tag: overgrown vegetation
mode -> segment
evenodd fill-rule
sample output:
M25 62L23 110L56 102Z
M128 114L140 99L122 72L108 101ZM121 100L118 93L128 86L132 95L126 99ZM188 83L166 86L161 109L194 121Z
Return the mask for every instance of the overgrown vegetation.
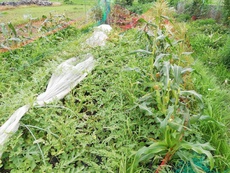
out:
M1 124L19 107L25 104L32 103L38 93L43 92L54 68L63 61L74 56L82 57L89 52L93 54L98 63L92 73L63 99L53 104L49 104L44 108L33 107L23 118L18 132L13 136L5 147L0 163L0 172L125 172L192 172L227 172L230 167L229 131L230 127L229 108L230 101L229 92L229 72L227 68L229 61L229 31L225 26L217 24L214 20L198 20L190 24L188 33L185 24L176 22L173 18L174 10L168 7L167 3L158 1L150 11L144 15L154 20L139 20L139 27L124 32L117 29L111 34L106 46L92 49L83 44L92 30L92 25L80 30L73 27L69 27L52 35L44 37L20 49L0 54L1 69L0 98L0 120Z
M218 156L216 159L216 163L220 166L219 167L222 173L225 167L229 167L230 163L229 146L229 124L230 120L228 116L230 110L228 105L230 104L229 95L229 83L230 75L228 67L228 63L229 57L228 52L229 42L229 29L222 25L216 23L214 20L208 19L204 20L199 20L195 22L190 25L189 34L191 42L191 45L194 51L193 55L196 60L196 69L203 77L202 83L195 81L196 86L202 94L206 93L208 102L206 106L208 110L204 111L209 114L214 119L219 121L223 125L215 125L211 123L202 123L201 129L207 134L206 138L210 140L211 144L219 146L216 150L217 155L224 155L224 160L220 161ZM221 138L224 140L219 140ZM198 76L195 78L199 78Z
M230 45L229 47L230 43L230 37L229 35L224 46L222 50L221 51L221 55L220 53L221 60L225 66L229 69L230 69Z
M212 122L206 122L201 124L200 128L204 134L204 136L208 141L209 139L212 146L218 146L215 152L217 156L215 160L217 166L220 172L228 171L230 163L229 146L229 127L230 121L228 116L229 112L229 100L230 96L229 91L229 81L230 77L229 68L229 29L226 25L218 23L213 19L205 19L201 20L197 20L191 23L188 23L189 29L188 35L190 39L191 46L194 52L193 55L196 63L194 68L199 74L193 74L195 78L195 86L201 94L207 95L206 96L205 114L209 114L214 120L218 120L220 124L215 126ZM182 16L178 15L179 19L186 21L192 21L186 16ZM224 14L228 8L226 8L226 1L222 13ZM200 81L200 73L202 77L202 82ZM225 24L227 20L228 21L225 15ZM224 157L219 157L221 155Z
M224 0L224 8L225 12L224 10L225 21L229 26L230 24L230 1L226 0Z
M148 10L149 10L150 7L153 6L153 3L142 3L144 4L140 3L135 3L137 4L133 4L132 6L127 6L127 9L134 13L138 14L142 14L146 12Z
M208 19L204 20L200 20L196 21L191 24L190 32L189 33L191 37L191 45L195 52L194 53L194 57L200 57L199 59L203 61L206 66L210 67L211 71L215 71L217 76L220 80L220 83L223 83L225 79L229 80L229 74L228 70L224 67L223 68L224 65L228 66L228 50L229 44L228 42L230 33L228 28L220 24L218 24L212 19ZM196 32L193 31L196 30Z

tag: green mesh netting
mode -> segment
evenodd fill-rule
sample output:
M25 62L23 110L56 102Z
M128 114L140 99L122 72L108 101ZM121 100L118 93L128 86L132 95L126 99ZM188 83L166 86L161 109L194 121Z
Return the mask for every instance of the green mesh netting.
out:
M176 173L196 173L195 169L199 169L206 173L218 173L214 171L211 171L207 164L205 164L205 160L204 157L200 157L202 158L193 158L192 161L193 162L192 164L189 160L188 162L183 161L179 161L176 165L174 171ZM196 168L193 167L195 166Z
M109 13L110 13L111 9L112 0L98 0L98 4L102 11L102 18L99 22L99 24L103 24L106 23Z
M194 154L194 158L189 161L183 161L181 160L177 162L174 166L173 172L176 173L195 173L200 172L197 170L201 170L206 173L230 173L230 170L227 170L223 172L219 172L214 169L212 170L210 170L209 163L207 160L205 155L199 155L195 153Z

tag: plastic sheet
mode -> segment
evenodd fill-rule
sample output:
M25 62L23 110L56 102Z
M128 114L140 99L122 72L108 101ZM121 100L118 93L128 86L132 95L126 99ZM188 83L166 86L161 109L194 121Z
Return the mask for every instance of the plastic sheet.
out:
M33 105L25 105L16 110L4 124L0 128L0 157L1 159L4 144L5 144L11 135L17 131L20 124L21 119L29 110L31 106L44 106L49 103L51 103L56 100L60 100L74 88L77 84L81 82L94 67L95 61L91 54L87 54L85 60L79 63L77 58L71 58L65 61L59 65L51 77L48 84L45 92L39 95ZM96 27L93 36L89 38L86 42L87 43L92 46L104 46L105 42L108 37L107 34L113 29L108 25L103 24L103 25Z
M53 102L53 101L62 99L64 96L70 92L72 88L73 88L86 77L89 72L93 69L94 65L94 59L92 55L88 53L87 58L87 59L80 63L76 64L77 62L77 58L72 58L60 64L57 68L53 75L52 75L47 87L46 91L38 96L36 102L32 105L37 106L35 105L43 106L46 104ZM2 148L3 146L7 141L11 135L17 131L20 124L19 122L22 117L24 116L31 106L29 105L25 105L16 110L11 116L0 128L0 158L2 154Z
M87 43L90 47L105 46L106 42L106 39L109 37L106 35L110 33L112 29L110 25L103 24L95 28L92 36L86 40L86 45Z

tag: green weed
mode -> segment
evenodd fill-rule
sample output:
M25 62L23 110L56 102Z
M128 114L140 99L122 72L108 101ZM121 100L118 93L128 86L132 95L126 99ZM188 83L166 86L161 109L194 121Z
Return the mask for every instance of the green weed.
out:
M111 41L106 48L93 49L93 53L100 65L93 72L87 79L69 94L66 98L61 101L42 109L35 108L29 111L25 116L22 121L26 126L22 126L8 144L2 157L2 162L4 166L2 170L38 172L51 170L60 172L79 171L83 171L92 172L96 171L109 172L118 171L120 166L121 156L123 157L123 165L127 165L128 160L138 142L142 140L139 136L148 134L145 129L148 129L147 123L145 128L139 132L142 121L148 123L148 118L140 119L139 113L131 109L136 99L136 95L142 95L138 89L142 86L136 82L140 78L140 74L131 72L126 68L138 66L142 61L134 58L134 56L123 56L133 49L129 46L128 49L123 46L128 40L133 38L132 33L126 34L119 42ZM55 50L53 50L53 42L55 42L55 36L48 36L49 42L44 38L20 50L15 51L3 54L2 58L11 62L17 57L17 61L10 66L4 61L5 68L1 69L5 77L0 78L6 82L0 84L4 89L1 101L5 103L3 105L1 121L4 121L11 112L24 103L28 103L29 99L33 100L35 96L34 94L42 92L45 88L52 70L61 60L67 58L88 52L88 49L82 49L80 44L86 37L78 32L64 38L61 44L57 42ZM43 54L39 61L34 64L28 60L34 60L39 54ZM15 70L9 74L5 72L12 66ZM41 153L37 144L39 144L45 159L41 158ZM110 49L116 45L117 49ZM26 61L29 66L24 66ZM8 90L7 86L13 86ZM29 127L30 132L26 127Z
M190 25L189 34L191 38L190 40L192 48L194 49L194 54L192 55L196 58L201 60L205 65L210 67L210 72L212 75L214 71L214 73L219 79L219 84L221 85L225 83L226 83L226 79L228 81L230 76L229 72L227 68L228 66L228 62L228 58L224 58L224 57L228 57L227 53L228 49L227 49L229 33L228 28L218 24L208 24L207 26L202 24L207 22L210 23L210 20L203 20L205 21L200 20L200 21L195 22ZM196 29L196 32L193 31Z
M229 71L223 63L223 52L227 50L225 46L229 33L226 28L221 25L219 25L210 20L201 20L189 25L191 26L189 34L193 35L196 27L196 37L191 37L191 45L195 52L193 56L196 60L195 67L196 71L200 73L202 77L199 77L199 75L195 75L194 82L195 86L200 93L206 96L205 114L209 114L214 120L220 123L216 123L213 121L202 122L200 127L206 139L210 140L210 143L214 146L216 146L215 157L217 167L220 172L229 169L229 151L229 123L229 119L227 115L229 114L229 95L228 88L229 90L229 85L228 81L230 77ZM204 26L208 21L208 27ZM216 38L213 40L211 39Z
M224 65L229 69L230 69L230 46L229 48L230 42L230 37L229 37L226 42L222 50L221 51L220 58Z

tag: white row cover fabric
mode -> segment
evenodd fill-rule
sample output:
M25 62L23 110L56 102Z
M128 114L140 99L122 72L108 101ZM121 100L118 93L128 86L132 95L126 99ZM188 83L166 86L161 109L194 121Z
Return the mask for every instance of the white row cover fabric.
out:
M1 151L4 144L8 139L11 135L17 131L19 126L19 122L20 120L27 111L29 110L30 106L31 105L26 105L24 106L23 106L16 110L12 116L11 114L11 116L0 128L0 157L1 159L2 152L3 151Z
M35 105L37 104L41 106L42 106L55 100L59 100L61 99L67 94L80 82L84 79L89 72L93 69L94 65L94 60L92 55L88 54L88 58L84 61L75 65L77 62L77 58L72 58L60 64L55 72L52 76L48 84L46 91L38 96Z
M78 62L77 58L72 58L67 60L59 65L56 70L51 77L45 92L39 95L33 105L34 106L43 106L56 100L60 100L74 88L78 83L82 81L93 68L95 63L94 57L90 54L87 54L86 60L80 63L76 63ZM14 112L11 116L0 128L0 157L1 159L3 146L7 141L10 136L18 130L20 120L24 115L30 109L31 105L24 105ZM111 26L103 24L95 28L93 36L86 40L87 44L93 47L100 46L104 46L105 42L108 37L107 34L111 32L112 29Z
M104 24L101 25L95 28L92 36L86 40L86 45L87 43L90 47L105 46L106 42L106 41L108 38L108 36L106 35L110 33L112 29L110 25Z
M38 105L43 106L46 104L53 102L55 100L59 100L63 98L64 96L70 92L72 88L73 88L86 77L87 74L93 69L95 62L93 57L91 54L87 54L87 59L82 62L77 64L77 58L72 58L60 64L57 68L57 69L52 76L48 84L46 91L38 96L36 101L34 104L34 106ZM4 145L9 137L18 130L20 120L23 116L29 109L32 106L28 105L25 105L20 108L16 111L14 113L0 128L0 157L1 159L3 145Z
M106 24L103 24L97 27L95 27L94 31L100 31L105 33L108 34L112 31L112 27L111 26Z

